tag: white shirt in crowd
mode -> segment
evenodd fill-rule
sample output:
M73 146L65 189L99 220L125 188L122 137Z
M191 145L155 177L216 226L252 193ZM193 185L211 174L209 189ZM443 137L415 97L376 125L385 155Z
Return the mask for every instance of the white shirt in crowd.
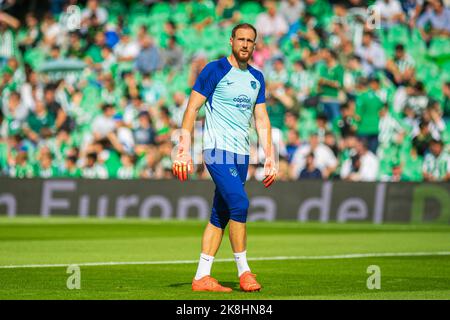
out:
M97 134L101 136L102 137L106 137L109 133L114 131L116 126L116 124L113 118L104 116L105 115L98 115L94 120L92 124L92 130L93 134Z
M394 16L402 13L403 11L401 7L400 2L397 0L377 0L374 5L376 12L376 13L380 14L380 16L388 21L392 21L391 20Z
M367 75L371 73L376 69L380 69L384 68L386 64L386 60L385 53L382 47L376 42L372 41L368 47L361 46L356 49L356 53L362 60L362 68L365 74Z
M319 144L314 151L314 163L315 167L322 171L327 168L335 167L338 165L338 161L331 149L327 146L323 144ZM306 164L306 158L309 153L311 153L311 147L309 144L305 144L298 147L292 158L293 173L297 178L301 171L305 168Z
M282 0L279 11L281 15L282 14L290 26L298 21L298 17L302 16L305 6L303 2L299 0L294 1L293 5L289 2L292 2L287 0Z
M285 34L288 30L288 25L286 21L282 15L277 14L273 17L266 13L262 13L257 17L256 24L256 28L261 36L277 36L280 34Z
M379 169L379 161L377 157L371 151L367 151L364 155L360 157L360 168L357 173L359 177L358 181L364 181L368 182L377 180ZM341 170L341 178L344 179L348 177L351 173L351 163L352 161L351 158L344 161Z
M103 24L107 22L108 14L107 10L106 9L102 7L99 7L94 11L88 8L86 8L82 11L81 15L82 21L91 17L94 12L100 24Z
M122 41L117 44L114 48L114 53L118 59L123 58L129 57L136 58L138 55L140 51L140 47L138 43L132 40L130 42L126 43L122 42Z

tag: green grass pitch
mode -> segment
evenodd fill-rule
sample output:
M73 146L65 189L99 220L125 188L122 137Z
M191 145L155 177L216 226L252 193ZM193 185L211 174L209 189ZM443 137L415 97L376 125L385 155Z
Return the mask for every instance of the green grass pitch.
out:
M326 258L322 256L373 253L450 252L450 225L409 225L333 224L282 222L249 222L248 227L248 258L306 256L323 257L319 259L257 260L249 262L253 272L257 274L263 288L260 293L240 293L235 263L231 261L214 262L212 273L221 283L232 287L234 291L228 294L191 292L190 284L195 273L200 249L200 241L205 222L192 220L185 221L88 219L66 218L18 218L10 219L3 217L0 221L0 299L450 299L450 255L337 258ZM67 290L66 283L68 276L67 266L4 268L10 266L118 262L177 261L193 259L194 263L132 264L81 266L81 290ZM366 284L368 276L367 269L369 265L378 265L381 271L381 290L368 290ZM230 259L232 255L228 239L225 237L216 259Z

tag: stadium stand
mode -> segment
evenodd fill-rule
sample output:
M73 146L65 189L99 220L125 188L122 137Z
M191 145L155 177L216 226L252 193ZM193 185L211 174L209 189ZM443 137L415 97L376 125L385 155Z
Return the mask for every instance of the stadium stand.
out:
M328 1L322 0L250 1L221 0L165 1L47 1L48 12L31 11L15 16L10 9L19 4L13 1L0 1L0 175L18 178L54 178L61 177L113 179L171 179L171 135L180 125L191 87L202 68L210 61L229 54L229 39L232 27L239 22L253 22L260 32L251 65L263 71L266 81L267 106L280 156L280 180L297 180L302 172L302 178L339 179L354 181L448 181L450 177L450 13L448 1L350 0ZM262 164L256 163L250 167L249 179L262 179ZM198 164L193 179L209 179L208 172ZM200 133L205 112L201 112L196 133ZM255 160L259 151L253 146L252 155ZM256 141L256 133L252 131L252 141Z

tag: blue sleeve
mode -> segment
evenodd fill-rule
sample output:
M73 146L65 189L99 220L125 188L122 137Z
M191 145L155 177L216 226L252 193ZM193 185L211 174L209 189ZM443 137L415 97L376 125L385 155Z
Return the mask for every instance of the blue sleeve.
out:
M422 28L424 27L426 23L430 20L430 13L427 11L421 15L418 19L416 23L417 27Z
M250 67L249 70L255 78L259 81L260 85L260 88L256 100L255 104L265 103L265 82L263 74L259 71L257 70L252 67Z
M265 103L265 83L263 75L261 74L259 81L261 86L256 100L256 104Z
M218 75L217 68L216 64L218 63L214 61L206 65L200 73L196 80L195 85L194 83L193 89L207 98L213 93L216 87L220 80Z

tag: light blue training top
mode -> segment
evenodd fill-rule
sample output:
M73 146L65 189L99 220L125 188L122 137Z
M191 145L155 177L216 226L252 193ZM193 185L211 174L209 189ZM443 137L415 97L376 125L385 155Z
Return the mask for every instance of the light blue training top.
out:
M265 84L263 74L259 71L249 65L246 71L232 66L226 57L223 58L208 63L199 75L193 89L207 98L205 105L206 117L203 139L203 149L212 149L216 148L239 154L249 155L249 128L254 106L265 102Z

